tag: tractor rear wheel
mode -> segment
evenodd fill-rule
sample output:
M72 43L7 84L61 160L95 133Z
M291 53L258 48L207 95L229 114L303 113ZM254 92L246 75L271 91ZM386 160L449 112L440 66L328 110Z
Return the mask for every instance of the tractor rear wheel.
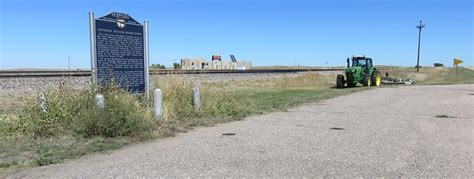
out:
M376 71L372 73L371 80L372 84L370 85L375 86L380 86L382 77L381 76L380 72L378 71Z
M337 74L336 87L337 88L344 88L344 76L340 74L338 76Z
M363 80L362 84L364 85L362 86L371 86L371 80L368 74L365 74Z

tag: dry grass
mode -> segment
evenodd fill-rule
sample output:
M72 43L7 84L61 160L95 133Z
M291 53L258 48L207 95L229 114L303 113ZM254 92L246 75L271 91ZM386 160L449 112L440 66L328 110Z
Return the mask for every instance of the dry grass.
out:
M194 111L192 101L192 90L193 86L192 82L182 77L178 76L173 76L168 80L164 81L164 80L153 80L154 89L158 88L162 90L163 94L163 103L164 108L163 115L162 119L168 121L175 120L181 118L186 118L194 116Z
M209 83L205 84L220 90L232 92L235 91L251 89L286 89L295 88L302 89L327 88L334 85L335 75L326 75L315 73L302 73L297 75L291 74L286 75L277 77L270 80L268 79L261 79L235 80L231 80L215 83Z
M1 93L0 94L0 103L1 101L0 110L0 115L3 114L7 115L10 114L15 114L21 111L22 107L23 106L34 99L38 93L38 92L25 91L21 92L17 91L5 91Z
M179 132L184 132L196 126L210 126L231 120L240 115L239 114L240 108L236 99L235 96L220 89L207 85L203 84L199 81L192 81L180 75L172 75L167 77L165 81L163 78L155 78L153 81L153 87L161 89L163 93L163 112L157 131L157 136L172 136ZM201 108L199 111L195 111L194 107L192 89L199 86L201 94Z
M458 70L458 74L456 77L456 69L447 67L425 67L420 69L417 73L415 68L398 68L389 70L390 77L395 78L408 79L406 78L414 79L417 84L461 84L466 83L470 84L474 83L474 71L466 68L460 67Z

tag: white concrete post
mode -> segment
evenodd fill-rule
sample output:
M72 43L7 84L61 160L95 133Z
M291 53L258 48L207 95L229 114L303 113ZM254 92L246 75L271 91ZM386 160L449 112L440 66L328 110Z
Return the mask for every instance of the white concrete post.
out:
M105 105L105 99L103 95L101 94L97 94L96 96L95 94L96 103L99 109L102 110L104 109Z
M198 87L194 87L193 90L193 100L195 111L198 112L200 111L201 106L200 91Z
M46 108L46 100L43 92L41 92L38 97L38 99L41 111L45 113L46 111L47 113Z
M154 114L156 119L159 119L162 115L162 91L159 89L155 89L154 92Z

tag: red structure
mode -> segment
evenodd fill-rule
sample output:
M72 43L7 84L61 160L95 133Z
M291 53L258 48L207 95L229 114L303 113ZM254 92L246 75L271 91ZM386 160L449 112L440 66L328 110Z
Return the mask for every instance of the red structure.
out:
M221 56L219 55L212 55L212 61L221 61Z

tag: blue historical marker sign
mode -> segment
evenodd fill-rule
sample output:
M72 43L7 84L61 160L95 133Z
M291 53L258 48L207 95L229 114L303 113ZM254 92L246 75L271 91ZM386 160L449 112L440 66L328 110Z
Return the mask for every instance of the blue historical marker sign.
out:
M130 92L135 93L141 93L145 92L145 70L144 37L144 30L143 26L128 15L124 13L118 13L114 12L95 20L95 27L96 73L99 84L106 85L113 81Z

